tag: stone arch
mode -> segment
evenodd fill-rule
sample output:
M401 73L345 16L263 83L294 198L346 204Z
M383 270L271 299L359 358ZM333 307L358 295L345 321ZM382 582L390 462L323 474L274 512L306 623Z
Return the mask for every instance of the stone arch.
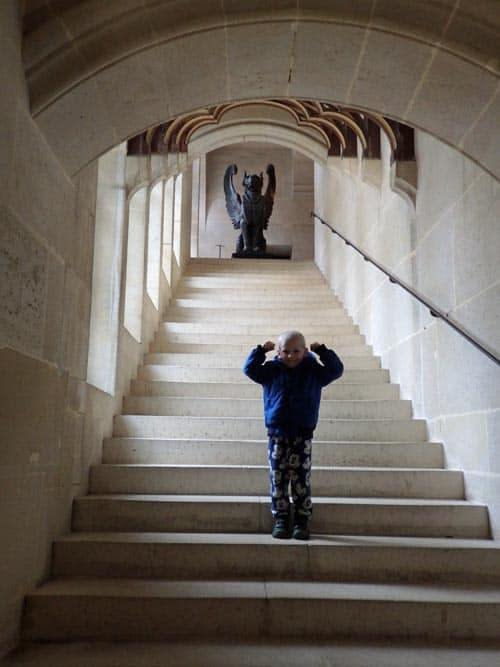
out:
M26 16L25 60L34 117L71 175L120 141L180 113L211 105L258 97L284 97L311 98L373 110L426 131L468 155L496 177L500 177L500 139L495 131L500 109L500 99L497 12L478 9L465 10L441 1L423 9L420 3L408 0L402 16L373 2L336 3L321 9L311 2L281 2L282 9L247 10L246 3L236 3L230 11L223 3L190 2L190 12L181 1L157 7L157 3L138 3L133 11L118 10L120 3L110 0L106 18L89 17L79 26L85 2L72 3L73 10L53 9L51 17L32 26ZM34 48L47 29L56 33L48 52ZM149 27L152 16L156 20L154 31Z
M194 159L200 155L231 144L257 141L275 144L296 150L312 160L326 164L327 158L327 151L324 145L310 137L300 134L297 130L267 123L235 123L234 125L218 128L206 134L192 140L189 145L188 154L190 159Z

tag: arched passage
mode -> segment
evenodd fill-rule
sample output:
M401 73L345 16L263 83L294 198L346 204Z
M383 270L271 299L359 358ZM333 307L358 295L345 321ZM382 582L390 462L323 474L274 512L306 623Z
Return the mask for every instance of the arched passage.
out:
M86 341L92 277L90 254L95 206L92 202L96 165L90 163L124 138L184 111L226 101L267 96L313 97L372 109L422 128L463 151L499 176L498 2L395 0L276 0L251 7L248 1L194 0L72 0L4 0L0 5L0 38L5 96L0 107L4 142L0 169L2 214L10 256L1 286L14 286L8 294L10 311L1 333L11 348L3 347L4 407L12 409L3 486L9 498L9 544L4 565L0 651L14 640L23 593L45 574L53 535L66 531L72 494L85 492L90 462L96 462L130 378L136 370L141 349L134 337L122 335L116 398L91 386L86 379ZM403 368L412 371L407 359L422 360L434 426L448 442L458 441L464 456L469 496L490 497L493 509L498 508L498 447L487 442L498 434L497 413L487 403L497 385L465 349L424 320L420 347L406 329L401 333ZM493 226L487 227L489 194L494 186L480 174L456 206L448 206L451 190L462 192L464 176L472 177L469 168L456 170L454 181L422 216L424 223L419 260L428 286L448 293L454 282L443 277L443 269L453 265L449 231L455 229L456 249L466 268L459 276L465 322L485 322L495 332L495 274L498 266ZM24 64L33 114L41 132L32 121L26 105L26 88L19 61L21 46L17 28L17 6L25 8ZM428 160L427 183L448 174L456 156L446 163ZM452 403L448 433L439 413L438 387ZM454 390L465 385L473 400L463 393L461 405L453 401ZM164 258L170 264L172 235L165 234ZM484 205L474 210L472 187ZM149 324L143 345L150 339L153 317L149 309ZM51 419L41 395L49 399ZM475 270L484 264L491 272ZM377 301L373 313L382 312ZM478 451L479 465L471 457ZM66 175L79 173L72 182Z
M90 3L83 0L65 9L54 7L48 14L26 13L25 59L33 110L40 127L69 172L73 174L121 140L180 113L209 105L256 97L307 97L374 110L429 132L468 155L496 176L500 174L498 134L494 132L500 106L498 71L498 12L493 8L465 9L443 2L424 7L416 1L405 2L405 12L390 11L386 2L327 3L326 7L310 2L283 2L280 9L247 10L246 3L231 3L231 10L222 3L189 2L189 12L185 2L133 4L126 13L118 2L107 3L107 10L90 17L84 13ZM52 33L53 37L44 51L36 48L42 38Z

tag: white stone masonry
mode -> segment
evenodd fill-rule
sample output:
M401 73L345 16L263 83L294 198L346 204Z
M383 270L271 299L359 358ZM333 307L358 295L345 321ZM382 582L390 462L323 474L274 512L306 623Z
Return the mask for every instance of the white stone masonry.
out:
M35 642L118 641L268 641L333 642L344 636L356 641L371 639L478 642L497 639L500 622L500 546L490 538L487 506L465 500L462 472L444 469L441 443L428 441L425 421L412 419L411 403L399 399L399 391L312 263L256 260L192 260L124 404L123 414L115 417L114 436L104 441L103 462L91 470L90 494L74 501L73 533L55 541L51 580L27 596L23 627L24 639ZM345 363L345 376L325 390L314 442L312 482L315 508L310 542L272 540L261 389L243 375L241 368L250 348L290 328L301 328L309 344L317 340L334 348ZM200 664L186 655L186 664Z

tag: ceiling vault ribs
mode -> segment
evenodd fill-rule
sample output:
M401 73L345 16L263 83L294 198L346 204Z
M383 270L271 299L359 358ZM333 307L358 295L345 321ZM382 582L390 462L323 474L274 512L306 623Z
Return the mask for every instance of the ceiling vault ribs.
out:
M273 109L285 112L289 118L289 122L281 121L283 126L293 125L298 132L313 132L325 148L329 156L354 157L359 153L365 158L380 158L380 130L384 133L389 143L391 151L391 160L414 160L413 129L401 123L386 118L374 112L317 101L291 98L276 98L274 99L254 99L219 105L194 111L180 115L171 120L153 127L129 140L128 145L129 154L174 153L186 153L190 142L199 130L208 126L219 126L228 122L227 117L229 112L261 107L264 111ZM261 121L258 117L252 117L252 122L266 122L263 115ZM274 119L275 124L281 123Z

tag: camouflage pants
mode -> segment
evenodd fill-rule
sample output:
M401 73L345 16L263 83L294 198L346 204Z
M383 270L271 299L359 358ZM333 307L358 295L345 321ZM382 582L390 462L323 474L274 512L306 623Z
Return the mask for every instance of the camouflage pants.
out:
M311 482L311 470L312 436L299 436L291 438L281 435L269 435L268 454L271 488L271 511L275 517L284 517L288 515L290 507L289 490L290 484L295 513L310 517L312 513Z

